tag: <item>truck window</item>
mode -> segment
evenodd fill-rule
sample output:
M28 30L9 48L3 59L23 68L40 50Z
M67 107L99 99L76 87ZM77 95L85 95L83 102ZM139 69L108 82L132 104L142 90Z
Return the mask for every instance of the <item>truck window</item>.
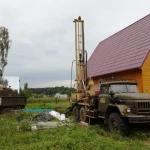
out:
M110 85L111 92L112 91L115 93L127 93L127 89L126 85L120 84L112 84L114 85Z
M110 85L109 89L115 93L138 93L138 90L136 85L135 84L131 85L133 84L114 84Z
M128 85L127 83L127 88L129 93L138 93L139 92L136 85Z

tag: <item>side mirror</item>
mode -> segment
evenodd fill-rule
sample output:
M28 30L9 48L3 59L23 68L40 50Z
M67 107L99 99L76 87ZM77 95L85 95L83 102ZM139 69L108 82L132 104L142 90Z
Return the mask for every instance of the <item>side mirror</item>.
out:
M115 94L113 91L110 91L109 94L111 97L112 99Z

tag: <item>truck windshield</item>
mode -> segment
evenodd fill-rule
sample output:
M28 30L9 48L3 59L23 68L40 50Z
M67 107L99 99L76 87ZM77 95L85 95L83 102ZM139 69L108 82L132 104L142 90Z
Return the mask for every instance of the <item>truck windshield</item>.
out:
M113 84L111 85L110 86L109 91L113 91L115 93L138 93L138 90L136 85L132 84Z

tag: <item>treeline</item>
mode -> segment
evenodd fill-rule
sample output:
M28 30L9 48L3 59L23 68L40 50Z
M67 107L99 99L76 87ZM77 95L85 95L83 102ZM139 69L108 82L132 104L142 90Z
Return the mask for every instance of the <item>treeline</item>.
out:
M37 98L41 98L45 96L51 97L55 96L56 93L64 94L68 94L66 95L70 96L70 93L75 91L75 89L73 88L63 87L65 86L58 87L54 87L38 88L30 88L28 87L28 83L26 83L25 82L24 87L23 91L20 87L20 94L26 96L28 98L32 96Z
M72 88L73 89L66 87L62 86L60 87L53 87L39 88L29 88L29 89L32 95L33 94L42 94L50 96L54 96L56 93L65 94L69 95L71 91L72 92L76 90Z

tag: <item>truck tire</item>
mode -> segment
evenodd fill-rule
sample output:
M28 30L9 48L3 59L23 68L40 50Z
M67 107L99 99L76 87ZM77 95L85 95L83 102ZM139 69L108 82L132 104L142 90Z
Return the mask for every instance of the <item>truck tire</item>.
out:
M85 107L81 107L80 112L80 121L86 122L87 120Z
M127 121L123 119L119 113L111 113L108 119L108 126L109 130L113 133L117 131L120 131L122 134L127 135L129 134L129 131Z
M73 118L75 121L79 121L79 108L80 107L76 106L73 108L72 115L73 113Z

